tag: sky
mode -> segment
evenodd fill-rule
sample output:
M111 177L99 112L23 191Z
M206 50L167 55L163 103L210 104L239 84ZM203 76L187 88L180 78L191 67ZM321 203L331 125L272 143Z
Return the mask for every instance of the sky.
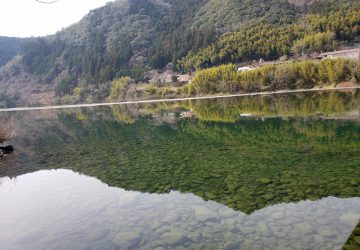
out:
M91 10L102 6L111 1L112 0L58 0L58 2L51 4L44 4L37 2L34 0L0 0L0 36L22 37L43 36L53 34L62 29L77 22Z

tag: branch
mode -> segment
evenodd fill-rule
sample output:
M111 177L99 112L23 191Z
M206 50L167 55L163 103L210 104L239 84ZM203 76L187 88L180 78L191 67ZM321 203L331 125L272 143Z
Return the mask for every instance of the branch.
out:
M34 0L40 3L47 4L52 4L58 2L57 0L53 1L48 1Z

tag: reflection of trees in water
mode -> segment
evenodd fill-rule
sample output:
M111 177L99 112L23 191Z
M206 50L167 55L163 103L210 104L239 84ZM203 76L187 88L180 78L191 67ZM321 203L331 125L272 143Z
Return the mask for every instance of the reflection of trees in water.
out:
M291 118L287 120L274 118L264 120L246 119L232 123L202 121L193 119L182 119L170 124L162 123L160 126L153 122L153 117L140 117L131 124L117 121L113 116L113 109L83 109L84 117L68 111L59 113L59 124L50 124L50 129L44 128L44 133L37 135L37 139L32 146L33 154L23 157L22 165L17 169L4 166L2 174L13 176L42 169L57 168L64 168L97 178L111 186L151 193L163 193L173 190L193 193L208 200L213 200L238 210L249 213L269 205L285 202L295 202L307 199L314 200L332 195L338 197L353 197L359 195L360 172L355 170L359 163L360 135L360 127L358 123L350 121L299 119Z
M285 119L273 118L264 120L243 118L239 121L231 120L243 108L274 111L274 106L289 110L297 110L292 105L298 104L298 109L304 109L300 103L311 103L305 107L315 107L311 112L316 113L317 101L314 96L295 95L296 101L286 96L280 96L280 101L273 97L237 98L167 103L135 105L118 105L111 107L75 109L56 111L58 119L47 123L43 119L33 125L43 126L31 140L22 137L22 142L31 141L28 148L20 148L16 153L22 157L9 158L6 164L0 162L0 175L14 176L43 169L60 168L70 169L97 178L111 186L151 193L163 193L172 190L193 193L207 200L213 200L235 209L249 213L269 205L287 202L295 202L307 199L314 200L327 196L344 197L359 197L360 172L356 170L360 163L360 127L359 122L301 118L291 118ZM330 93L324 93L319 97L326 108L334 99L344 103L336 107L344 107L345 112L358 108L358 95L340 93L340 97L332 97ZM195 114L205 114L201 119L181 118L168 114L179 112L179 107L191 107ZM15 168L13 161L22 161ZM226 115L220 116L223 111Z
M133 124L135 121L135 119L126 113L128 112L127 107L124 105L116 105L111 107L111 110L114 117L117 121L122 122L128 124Z
M233 122L239 119L239 115L245 113L260 116L309 116L320 115L324 116L339 115L355 110L359 111L360 105L360 92L353 94L349 93L327 92L319 92L315 93L306 93L286 95L256 96L251 96L236 98L230 98L206 100L193 100L184 105L185 107L193 110L198 119L212 121Z
M104 162L92 157L85 159L81 156L72 161L89 162L92 167L82 168L80 164L72 169L96 177L110 185L132 190L154 193L160 193L175 190L193 193L204 198L216 201L238 210L249 212L271 204L308 199L314 200L331 195L339 197L357 197L360 191L357 186L360 179L354 168L359 162L360 133L359 126L352 122L311 120L307 121L293 119L286 121L279 119L270 119L263 121L251 119L232 124L185 120L173 125L153 126L148 120L140 119L131 125L108 122L101 127L95 122L90 125L91 130L102 131L101 137L106 143L90 136L75 147L71 152L88 151L88 145L96 145L100 156L113 162L104 166Z
M108 112L109 107L102 107L78 109L69 110L70 113L75 113L79 120L98 119L116 120L120 122L131 124L141 116L146 115L152 115L154 119L161 119L163 114L178 113L185 110L189 110L197 119L205 121L228 122L233 123L240 119L242 114L251 114L255 116L266 118L271 117L282 117L285 119L289 116L299 116L303 117L316 116L324 117L341 116L345 116L342 118L353 118L360 117L360 91L344 93L332 91L319 92L271 95L267 96L249 96L233 98L221 98L183 101L179 102L164 102L124 105L115 105L110 107L111 113ZM168 119L162 119L164 122Z

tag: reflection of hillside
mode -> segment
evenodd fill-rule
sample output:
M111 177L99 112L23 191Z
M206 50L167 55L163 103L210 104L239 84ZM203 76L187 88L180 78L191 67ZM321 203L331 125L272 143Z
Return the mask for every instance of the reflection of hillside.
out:
M224 98L214 99L194 100L178 102L151 103L125 106L113 107L114 116L119 118L116 120L128 122L128 119L136 119L141 115L160 113L163 111L175 111L181 109L191 110L197 119L205 121L230 122L234 122L240 119L241 114L251 114L259 117L278 117L299 116L303 117L314 116L325 118L354 119L360 119L359 113L360 91L355 93L329 92L325 91L323 92L297 93L295 94L283 94L264 96L251 96L235 98Z
M345 244L342 249L345 250L351 250L360 249L360 220L359 222L355 228Z
M196 100L190 101L184 106L193 110L197 118L208 121L212 121L233 122L239 119L239 114L252 114L258 116L299 116L303 117L312 116L334 116L355 110L359 110L360 92L356 94L329 92L318 92L314 93L305 93L289 95L255 96L236 98L230 98L210 100Z
M80 112L88 115L79 117L78 113L68 112L59 113L59 122L49 123L31 146L32 154L24 156L19 166L12 164L13 158L8 158L6 164L0 162L1 175L15 176L22 173L51 168L65 168L98 178L109 185L131 190L153 193L162 193L174 190L193 193L205 199L213 200L235 209L248 213L266 206L283 202L295 202L306 199L315 200L326 196L353 197L360 195L360 172L357 168L360 164L360 128L358 123L349 121L288 119L290 120L274 119L259 120L246 118L234 123L207 122L190 119L183 119L173 124L153 122L154 117L139 118L132 124L119 122L113 119L109 109L93 110L84 109ZM89 117L96 118L93 122Z

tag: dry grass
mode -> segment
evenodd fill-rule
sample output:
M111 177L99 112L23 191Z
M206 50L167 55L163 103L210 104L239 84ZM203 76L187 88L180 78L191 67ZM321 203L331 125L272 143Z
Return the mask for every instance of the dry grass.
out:
M11 139L12 135L12 130L13 120L11 119L5 119L7 120L0 121L0 143L2 143L6 141Z

